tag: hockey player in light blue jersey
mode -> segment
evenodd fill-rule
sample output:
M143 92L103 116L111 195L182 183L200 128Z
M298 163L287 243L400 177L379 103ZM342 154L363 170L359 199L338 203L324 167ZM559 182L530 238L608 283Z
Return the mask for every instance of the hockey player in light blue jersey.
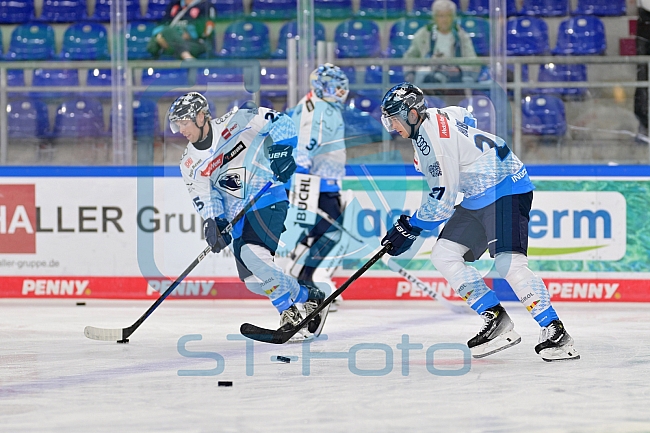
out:
M217 119L211 119L207 99L199 93L192 92L178 98L170 107L168 116L172 132L183 134L189 141L180 161L182 175L195 208L202 218L205 237L213 252L218 253L231 243L240 278L252 292L268 297L281 314L281 326L295 326L303 319L295 303L303 303L307 314L314 310L326 296L317 288L298 284L296 279L286 274L273 261L289 206L284 184L289 181L296 167L293 155L297 140L297 134L294 124L288 116L267 108L234 110ZM222 233L232 219L269 181L274 181L273 186L265 193L233 228L232 233ZM320 334L327 312L325 308L322 313L295 336L298 341Z
M534 187L523 164L501 138L477 129L473 117L461 107L448 107L444 109L427 109L422 90L409 83L401 83L388 90L382 101L382 122L389 132L395 130L404 138L410 138L414 147L416 165L425 176L430 190L426 200L412 216L402 215L382 240L383 245L390 243L393 247L389 254L396 256L408 250L422 230L430 230L447 221L431 253L431 261L461 298L484 319L485 323L477 335L467 342L474 358L484 357L519 343L522 339L514 330L513 323L493 291L489 289L476 269L464 263L477 259L488 249L495 262L496 270L510 285L522 303L541 327L540 339L534 350L546 361L579 359L571 338L550 302L550 297L542 279L529 270L527 255L529 214L531 207ZM453 207L459 191L464 197L460 205Z
M339 67L327 63L320 66L309 75L311 90L290 112L293 120L298 129L297 162L297 172L320 177L320 193L318 201L319 208L335 220L341 220L341 181L345 174L346 155L345 136L345 127L342 115L343 106L349 93L349 79ZM342 232L322 218L318 217L315 224L305 232L291 255L290 272L300 280L312 282L314 278L314 272L341 239ZM317 279L335 287L330 278L336 266L329 266L329 275L319 275ZM332 312L336 309L337 300L332 306Z

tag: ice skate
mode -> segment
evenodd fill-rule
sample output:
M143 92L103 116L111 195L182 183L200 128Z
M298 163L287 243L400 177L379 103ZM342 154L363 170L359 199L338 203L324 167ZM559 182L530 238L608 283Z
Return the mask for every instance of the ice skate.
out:
M296 305L291 305L290 307L282 312L280 316L280 330L285 330L298 325L303 319L301 314ZM313 334L308 331L307 327L303 327L293 336L291 338L288 342L293 343L305 341L313 339Z
M521 336L514 331L514 324L503 307L499 304L494 307L487 309L481 315L485 322L483 326L477 335L469 340L467 344L474 358L482 358L515 345L521 341Z
M540 355L544 361L550 362L554 361L580 359L580 356L573 346L574 340L565 329L563 323L559 320L553 320L548 326L541 329L539 343L535 347L536 353Z
M303 305L306 316L310 314L323 302L326 297L323 291L316 287L310 284L305 285L309 290L308 300ZM331 305L331 304L323 309L313 320L308 323L307 329L313 337L318 337L321 333Z

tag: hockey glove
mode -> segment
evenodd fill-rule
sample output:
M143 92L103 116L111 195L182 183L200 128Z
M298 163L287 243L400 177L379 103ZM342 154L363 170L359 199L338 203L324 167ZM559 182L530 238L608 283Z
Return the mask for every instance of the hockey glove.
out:
M387 253L392 256L398 256L405 252L409 249L420 234L422 230L421 228L410 225L410 217L406 215L401 215L399 219L395 222L394 226L390 229L382 240L381 245L391 244L393 248Z
M203 226L205 238L208 245L212 247L212 252L218 253L229 245L232 240L230 233L221 233L230 223L224 218L210 218L205 220Z
M295 161L292 155L293 151L293 147L286 145L274 145L269 148L269 157L271 168L278 180L283 183L288 182L296 170L297 166Z

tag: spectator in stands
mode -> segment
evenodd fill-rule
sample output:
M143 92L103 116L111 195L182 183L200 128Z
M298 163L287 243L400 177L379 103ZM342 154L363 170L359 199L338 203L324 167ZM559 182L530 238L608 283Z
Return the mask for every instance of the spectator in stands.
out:
M646 55L650 54L650 0L637 0L638 14L636 40L636 55ZM640 123L639 133L643 135L648 135L648 90L646 86L642 88L637 88L635 92L634 105L634 111ZM648 69L646 63L641 63L637 65L637 80L645 82L648 78Z
M432 5L432 12L433 22L421 28L415 33L409 49L404 53L404 58L442 58L465 57L477 57L471 38L461 27L456 18L457 5L451 0L435 0ZM418 67L405 78L418 86L424 83L471 82L475 81L476 68L468 67L461 67L454 65L437 65L433 67Z
M146 49L157 59L161 54L173 55L184 60L193 59L207 52L212 51L213 35L216 15L216 11L209 0L172 0L168 6L166 15L167 21L154 29L152 37Z

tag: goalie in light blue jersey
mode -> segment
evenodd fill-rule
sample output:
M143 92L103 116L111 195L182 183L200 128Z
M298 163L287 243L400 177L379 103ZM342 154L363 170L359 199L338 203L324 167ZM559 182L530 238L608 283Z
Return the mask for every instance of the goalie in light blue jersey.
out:
M318 199L318 208L339 222L342 212L340 191L342 179L345 175L346 154L345 137L345 127L342 114L343 107L349 92L349 79L339 67L327 63L320 66L310 74L311 90L295 107L289 110L292 118L298 130L297 160L297 172L320 177L320 193ZM319 267L341 239L342 232L319 216L314 225L306 228L290 258L292 258L288 271L300 280L309 282L320 281L334 287L331 277L337 266ZM335 311L340 298L331 306L331 311Z
M404 138L410 138L414 147L416 168L425 175L429 190L426 200L412 216L402 215L382 240L382 246L390 243L393 247L389 254L396 256L408 250L422 230L431 230L446 221L431 254L432 263L461 298L484 319L485 323L477 335L467 342L474 358L484 357L519 343L522 339L514 330L514 325L494 292L490 290L477 270L464 262L477 260L487 249L495 261L496 270L510 285L522 303L541 327L540 339L534 350L546 361L580 359L570 336L559 319L543 281L529 269L527 256L529 212L531 208L534 188L524 165L501 138L476 128L475 119L462 107L427 108L422 91L414 85L405 82L391 88L382 99L382 123L389 132L396 131ZM459 206L454 206L459 191L464 197Z

